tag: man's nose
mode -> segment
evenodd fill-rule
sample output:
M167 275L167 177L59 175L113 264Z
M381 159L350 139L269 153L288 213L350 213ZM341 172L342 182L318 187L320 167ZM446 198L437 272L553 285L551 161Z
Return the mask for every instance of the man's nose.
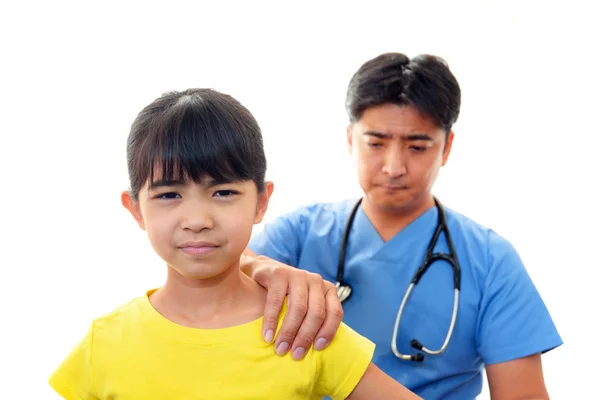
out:
M383 168L384 173L392 178L396 178L406 174L406 167L405 158L400 148L396 146L390 146L387 150L385 156L385 160Z

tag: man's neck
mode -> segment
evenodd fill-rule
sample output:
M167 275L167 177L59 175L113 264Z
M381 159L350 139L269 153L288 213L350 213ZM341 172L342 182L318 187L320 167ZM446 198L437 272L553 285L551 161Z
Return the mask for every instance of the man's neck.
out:
M403 207L394 207L384 208L376 206L370 203L367 197L364 198L361 205L363 210L384 242L389 241L407 226L429 209L435 205L433 196L429 194L421 199L416 200Z
M197 328L212 329L237 325L249 322L262 316L266 299L266 291L240 271L238 263L220 275L209 279L195 279L183 276L169 266L166 284L150 296L150 301L154 308L166 318L181 325Z

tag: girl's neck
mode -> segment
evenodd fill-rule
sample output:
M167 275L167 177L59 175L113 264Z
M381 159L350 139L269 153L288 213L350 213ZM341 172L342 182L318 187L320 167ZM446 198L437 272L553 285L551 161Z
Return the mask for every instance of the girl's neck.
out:
M254 281L242 273L239 268L238 262L221 274L209 279L196 279L183 276L169 266L166 284L150 296L150 302L157 311L172 322L189 327L208 329L223 328L242 324L258 319L263 315L266 298L266 291Z

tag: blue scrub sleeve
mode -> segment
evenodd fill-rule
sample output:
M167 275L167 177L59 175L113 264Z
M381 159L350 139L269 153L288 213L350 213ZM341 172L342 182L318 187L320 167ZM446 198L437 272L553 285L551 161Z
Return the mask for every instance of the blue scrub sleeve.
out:
M520 358L537 353L543 353L559 346L563 343L546 306L526 270L520 257L510 243L495 233L490 231L488 247L488 261L489 271L482 298L478 323L477 338L478 351L485 364L494 364Z
M308 230L310 211L306 208L302 208L293 212L285 214L276 218L268 223L264 224L262 231L254 233L247 247L258 255L265 256L288 265L298 267L301 252Z

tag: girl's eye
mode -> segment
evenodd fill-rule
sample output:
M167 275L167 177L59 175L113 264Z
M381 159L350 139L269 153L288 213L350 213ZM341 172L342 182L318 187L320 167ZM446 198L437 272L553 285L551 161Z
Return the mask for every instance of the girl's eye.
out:
M168 193L163 193L156 196L156 198L161 199L173 199L180 198L180 196L178 193L172 192L166 192Z
M237 194L239 194L240 193L234 190L220 190L215 192L214 196L219 197L231 197Z

